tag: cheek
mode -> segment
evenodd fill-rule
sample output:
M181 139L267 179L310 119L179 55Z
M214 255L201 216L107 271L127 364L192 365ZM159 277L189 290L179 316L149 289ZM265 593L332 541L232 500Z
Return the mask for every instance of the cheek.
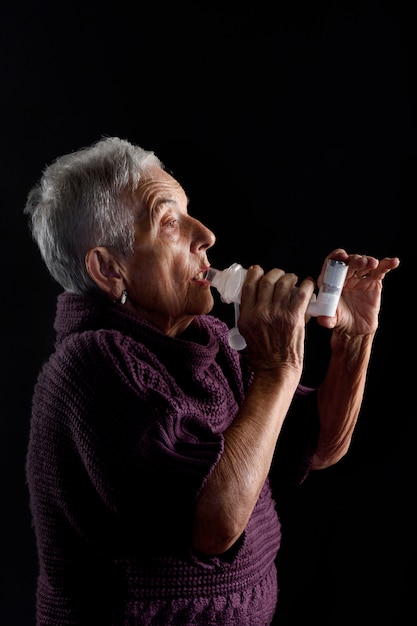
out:
M152 250L148 250L150 251L144 254L136 254L132 260L129 267L129 271L132 278L135 282L147 284L150 278L159 273L159 267L158 258Z
M143 297L146 293L154 302L161 298L160 294L172 303L182 301L187 295L191 272L188 261L183 250L174 254L174 250L166 247L156 246L148 246L143 254L136 254L135 258L129 267L130 278L135 287L138 292L138 297ZM141 291L143 296L139 295Z
M160 300L165 300L166 303L175 303L183 299L187 289L187 284L184 272L177 267L171 267L169 263L161 264L151 263L141 268L140 278L137 282L143 285L145 291L148 295L152 294L153 301Z

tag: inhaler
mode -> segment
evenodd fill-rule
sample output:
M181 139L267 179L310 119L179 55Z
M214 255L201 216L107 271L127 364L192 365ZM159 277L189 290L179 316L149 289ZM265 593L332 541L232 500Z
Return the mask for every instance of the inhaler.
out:
M234 303L235 326L229 330L228 339L229 345L237 350L243 350L246 346L246 341L239 332L237 325L239 314L242 286L248 271L239 264L235 263L228 268L222 271L216 269L211 267L207 270L205 278L219 291L222 301L226 303Z
M307 309L307 314L313 316L327 316L331 317L335 315L346 277L348 267L344 262L332 259L328 259L326 268L321 285L317 297L314 295Z
M235 310L235 327L229 331L229 344L237 350L241 350L246 346L246 342L239 332L237 326L242 286L248 271L239 264L235 263L223 271L210 267L207 271L205 278L219 291L222 301L226 303L233 303ZM344 262L329 258L318 295L314 294L307 309L306 314L312 316L334 316L342 291L348 267Z

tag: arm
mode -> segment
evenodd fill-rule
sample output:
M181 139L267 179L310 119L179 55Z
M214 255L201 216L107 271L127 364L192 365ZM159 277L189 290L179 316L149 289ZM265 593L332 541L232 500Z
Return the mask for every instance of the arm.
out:
M233 423L224 433L224 452L201 490L196 507L193 546L199 551L210 554L219 554L231 547L242 533L254 508L269 471L277 440L300 375L295 370L256 376L246 397Z
M398 258L385 258L380 261L372 257L357 255L347 255L345 251L338 249L328 256L340 259L349 264L349 269L342 295L335 317L319 317L318 322L323 326L333 329L331 340L331 356L326 376L318 391L318 407L320 418L320 431L317 449L313 458L312 469L321 469L333 465L345 455L350 445L352 436L361 408L372 348L378 324L383 279L389 271L399 266Z
M249 270L243 290L239 321L239 328L247 343L249 359L254 372L253 382L232 424L224 433L224 452L200 491L196 506L193 543L195 549L208 554L220 554L232 546L242 533L255 506L270 469L277 440L301 376L304 356L305 322L304 314L315 284L310 280L303 281L299 289L293 289L297 280L295 274L286 274L281 270L273 270L263 277L261 268L257 266Z

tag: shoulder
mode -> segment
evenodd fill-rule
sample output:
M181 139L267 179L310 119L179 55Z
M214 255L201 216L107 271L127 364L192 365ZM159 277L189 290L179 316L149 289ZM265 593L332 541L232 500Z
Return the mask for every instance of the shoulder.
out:
M56 344L55 349L43 366L38 379L38 383L43 385L52 383L59 387L82 389L99 384L104 393L106 385L117 384L117 379L123 384L132 377L132 372L138 373L142 369L154 369L156 365L154 355L148 350L144 344L117 330L99 329L70 334L61 341Z

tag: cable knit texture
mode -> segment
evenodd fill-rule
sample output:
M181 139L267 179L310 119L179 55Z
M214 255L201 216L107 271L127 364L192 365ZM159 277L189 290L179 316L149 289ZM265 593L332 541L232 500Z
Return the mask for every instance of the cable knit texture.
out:
M243 536L226 554L212 558L192 553L190 542L194 504L199 490L224 450L223 432L232 422L252 377L245 358L227 345L227 326L212 316L198 316L181 338L172 338L117 305L66 293L59 295L55 325L57 336L55 350L43 367L35 387L27 462L27 477L39 558L37 598L37 626L191 626L195 625L266 626L271 622L277 599L275 560L280 542L280 524L267 480ZM301 482L309 471L314 436L302 441L298 435L293 455L281 470ZM312 391L300 388L298 405L308 404ZM295 410L294 425L304 412Z

